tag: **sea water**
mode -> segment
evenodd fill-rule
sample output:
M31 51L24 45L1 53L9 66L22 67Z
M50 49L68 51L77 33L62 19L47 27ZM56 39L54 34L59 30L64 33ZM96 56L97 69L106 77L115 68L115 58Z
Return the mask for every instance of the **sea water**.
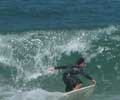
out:
M120 0L75 0L77 1L71 0L0 0L0 100L57 100L61 96L61 92L65 92L64 91L65 86L62 80L62 75L63 71L49 72L47 69L52 66L63 65L73 65L79 57L85 57L87 65L86 68L91 75L91 76L95 78L97 82L95 91L90 100L120 100L120 85L119 87L120 79L120 16ZM82 80L86 85L86 79L83 78Z

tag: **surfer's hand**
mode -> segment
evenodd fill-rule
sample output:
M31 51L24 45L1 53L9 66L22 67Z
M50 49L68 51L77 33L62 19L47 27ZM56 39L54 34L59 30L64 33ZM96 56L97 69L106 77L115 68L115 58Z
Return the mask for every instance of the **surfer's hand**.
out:
M96 84L96 80L93 79L92 81L95 85Z
M48 71L54 71L56 69L54 67L50 67L49 69L48 67Z

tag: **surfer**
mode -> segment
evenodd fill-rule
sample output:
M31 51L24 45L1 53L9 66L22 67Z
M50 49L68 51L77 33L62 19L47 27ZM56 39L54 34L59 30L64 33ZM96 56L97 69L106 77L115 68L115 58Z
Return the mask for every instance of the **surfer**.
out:
M83 86L83 82L76 76L79 74L83 75L85 77L90 80L94 83L96 83L96 82L85 70L85 66L86 66L84 58L79 58L75 65L71 66L62 66L52 67L48 69L51 71L53 71L57 69L64 69L65 70L63 74L63 80L66 86L65 91L66 92L67 92L77 89L81 88Z

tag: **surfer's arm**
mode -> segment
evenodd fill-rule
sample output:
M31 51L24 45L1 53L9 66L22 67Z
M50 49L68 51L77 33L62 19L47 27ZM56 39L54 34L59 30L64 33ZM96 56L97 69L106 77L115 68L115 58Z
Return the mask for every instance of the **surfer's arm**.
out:
M60 65L62 66L57 66L48 68L49 71L51 71L63 69L72 68L76 67L76 65L71 65L73 66L67 65Z
M85 70L81 70L80 72L83 76L92 81L93 79Z
M56 66L54 67L55 71L57 69L65 69L69 67L67 66Z
M53 71L61 69L66 69L68 67L64 66L56 66L54 67L50 67L49 66L48 71Z
M61 69L74 68L78 66L76 65L63 65L61 66L57 66L53 68L55 69Z
M86 77L86 78L90 80L95 84L96 84L96 80L91 77L87 72L86 73L84 69L81 74Z

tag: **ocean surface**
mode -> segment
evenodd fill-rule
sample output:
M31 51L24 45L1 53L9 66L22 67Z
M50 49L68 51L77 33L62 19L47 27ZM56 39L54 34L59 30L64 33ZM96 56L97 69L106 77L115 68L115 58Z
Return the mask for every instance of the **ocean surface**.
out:
M65 87L62 81L62 75L63 71L50 72L47 70L50 66L65 65L73 65L79 57L83 56L86 60L87 65L86 68L91 75L95 78L97 82L95 91L90 100L120 100L120 12L120 0L57 0L0 0L0 100L57 100L61 96L61 92L63 92ZM86 84L91 83L82 77L83 82Z

